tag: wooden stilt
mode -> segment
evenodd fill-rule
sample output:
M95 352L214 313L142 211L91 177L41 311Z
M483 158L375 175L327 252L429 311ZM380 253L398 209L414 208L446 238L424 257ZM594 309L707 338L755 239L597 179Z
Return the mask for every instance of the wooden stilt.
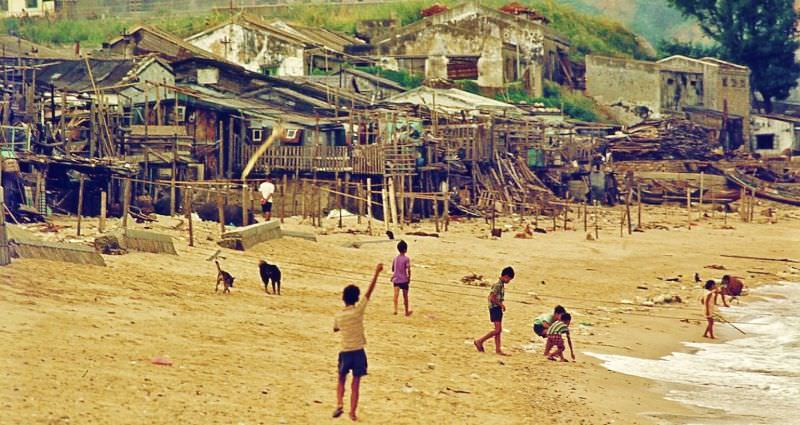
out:
M124 182L123 193L123 216L122 220L123 228L127 230L128 223L128 219L130 207L131 186L131 182L129 178L125 178Z
M10 264L11 260L9 251L8 246L8 240L5 219L4 189L0 184L0 266L4 266Z
M598 203L595 199L593 202L594 212L594 224L595 236L595 240L599 240L599 230L598 209Z
M372 185L371 178L367 178L366 183L367 198L367 202L366 207L367 207L368 233L372 236L372 198L373 200Z
M83 210L84 192L85 182L85 178L84 174L80 174L79 181L79 190L77 210L77 236L81 236L82 214ZM0 210L0 213L4 213L4 211Z
M224 211L223 196L219 188L216 192L216 202L218 210L218 217L220 229L220 237L225 233L225 216Z
M687 186L686 191L686 196L687 218L687 225L689 230L691 230L691 203L690 190L689 186Z
M249 200L249 187L246 180L242 179L242 222L244 227L250 224L248 219L251 206Z
M188 227L189 237L188 246L193 247L194 245L193 224L192 209L193 211L192 199L193 201L192 186L187 187L186 196L184 200L184 213L186 218L188 222Z
M102 191L100 195L100 213L98 225L98 232L102 234L105 230L106 219L107 213L107 191Z

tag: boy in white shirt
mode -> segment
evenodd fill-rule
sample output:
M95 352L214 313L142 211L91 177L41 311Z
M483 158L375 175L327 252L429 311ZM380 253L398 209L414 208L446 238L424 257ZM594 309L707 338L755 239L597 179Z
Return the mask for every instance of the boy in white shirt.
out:
M269 221L271 217L272 205L272 198L275 191L275 187L272 182L272 178L268 176L264 182L260 184L258 189L262 197L261 201L263 217L264 217L265 221Z

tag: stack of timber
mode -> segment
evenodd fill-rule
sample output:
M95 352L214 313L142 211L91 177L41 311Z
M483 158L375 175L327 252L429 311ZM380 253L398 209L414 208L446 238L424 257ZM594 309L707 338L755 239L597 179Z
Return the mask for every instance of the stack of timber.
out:
M680 118L669 118L662 120L648 120L631 127L623 134L617 134L606 137L608 148L614 155L616 159L667 159L671 158L688 159L719 159L721 155L713 151L719 146L712 130L698 125L688 120Z
M19 227L13 226L8 226L8 238L11 248L12 256L17 258L40 259L90 265L105 266L104 260L100 254L90 247L73 243L67 243L44 241L35 237L33 233Z
M522 208L539 210L543 212L552 206L556 198L548 187L532 172L523 158L510 156L504 157L497 155L495 165L476 175L480 195L478 205L479 209L484 212L487 208L491 209L498 202L505 206L505 210L512 211Z
M238 228L223 234L221 239L217 244L225 248L243 251L250 249L260 243L271 240L281 238L282 234L278 220L264 223L258 223L251 225Z

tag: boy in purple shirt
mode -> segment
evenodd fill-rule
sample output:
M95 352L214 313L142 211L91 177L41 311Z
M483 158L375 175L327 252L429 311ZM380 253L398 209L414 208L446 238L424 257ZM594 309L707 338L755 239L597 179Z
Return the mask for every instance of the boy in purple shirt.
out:
M394 259L392 265L392 276L391 280L394 287L394 314L397 315L397 309L399 290L402 289L403 293L405 312L405 316L409 316L413 313L409 309L408 293L411 274L410 258L406 256L407 248L407 243L401 239L397 246L399 253Z

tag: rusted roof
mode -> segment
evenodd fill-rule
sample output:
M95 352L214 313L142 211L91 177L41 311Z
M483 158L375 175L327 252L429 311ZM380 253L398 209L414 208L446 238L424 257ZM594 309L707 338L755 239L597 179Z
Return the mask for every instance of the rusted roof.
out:
M129 59L113 59L109 60L97 59L89 59L92 75L98 88L102 89L138 82L138 74L153 63L157 62L166 69L171 71L170 66L152 57L147 58ZM83 92L93 90L92 82L89 76L85 60L77 59L46 65L40 68L36 75L37 83L47 86L52 86L60 90L75 92Z
M216 60L223 62L229 63L226 59L213 53L195 46L172 34L150 26L137 26L131 30L129 34L117 37L106 43L108 47L113 48L123 43L132 42L136 44L137 54L148 53L155 53L170 61L175 61L192 57L199 57Z

